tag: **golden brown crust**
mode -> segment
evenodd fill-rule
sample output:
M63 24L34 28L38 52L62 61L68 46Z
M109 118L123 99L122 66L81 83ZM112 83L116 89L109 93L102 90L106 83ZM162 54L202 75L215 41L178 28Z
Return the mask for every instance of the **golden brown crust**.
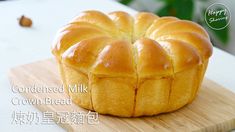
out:
M58 31L61 32L68 30L78 30L78 29L83 27L84 29L84 27L89 28L94 28L98 30L101 29L99 27L93 24L92 24L85 22L74 22L70 23L66 25Z
M125 39L130 42L132 41L133 29L133 24L134 20L128 13L121 11L114 11L116 12L112 12L108 14L108 15L116 25L118 29L122 35L120 35L124 37L122 38Z
M170 22L176 21L179 20L178 18L174 17L162 17L158 19L157 19L152 23L148 29L145 34L146 37L149 37L153 31L157 30L164 25Z
M210 40L209 40L201 35L197 33L187 32L176 32L156 38L155 38L157 41L160 40L172 39L176 40L180 40L185 42L195 47L199 52L203 60L201 61L207 60L212 54L213 49L211 48L213 48L211 43Z
M135 72L134 60L132 52L131 44L126 41L118 40L116 41L115 41L111 44L104 47L104 48L99 54L91 72L94 74L98 75L111 76L134 76L136 75Z
M196 23L179 19L174 17L159 17L151 13L144 12L138 13L134 18L127 13L120 11L112 12L107 15L101 12L92 10L83 12L60 30L57 35L52 47L52 52L55 56L59 65L63 83L64 85L75 84L84 84L88 86L88 93L84 94L80 93L68 93L75 103L84 108L96 111L103 114L110 114L125 117L149 115L153 115L165 112L173 111L191 102L195 97L202 81L207 67L208 61L212 53L212 45L206 31Z
M159 17L151 13L145 12L142 12L138 13L135 17L134 28L134 32L133 41L137 40L138 38L143 37L145 33L148 28L153 22L155 20L159 18Z
M137 72L139 76L139 77L154 76L167 76L172 74L172 67L170 58L167 53L156 41L146 38L141 38L134 43L134 47L137 53Z
M192 32L200 34L205 37L209 39L209 36L207 32L199 25L193 22L184 20L179 20L181 21L176 21L170 22L166 24L165 24L159 28L155 30L151 33L149 37L151 38L154 37L170 34L176 32Z
M90 11L85 11L81 13L72 20L71 23L78 22L86 22L97 26L104 30L111 32L113 34L117 35L118 31L115 24L113 22L107 15L101 12L93 10L88 10Z
M200 56L197 50L192 46L182 41L178 40L168 39L169 40L158 41L163 48L170 54L172 61L174 73L176 73L188 68L192 67L196 65L200 65L202 63L201 60Z
M108 37L97 37L90 39L81 41L78 43L72 46L67 50L63 53L62 58L62 62L67 64L74 68L79 69L86 73L88 73L91 67L95 62L97 57L100 52L106 45L111 44L112 41L114 41L112 38Z
M55 40L54 44L52 48L52 51L56 57L61 58L62 53L68 49L71 46L83 40L100 36L107 36L109 35L101 30L96 29L94 28L82 27L76 30L76 28L73 30L68 30L64 31L57 36Z

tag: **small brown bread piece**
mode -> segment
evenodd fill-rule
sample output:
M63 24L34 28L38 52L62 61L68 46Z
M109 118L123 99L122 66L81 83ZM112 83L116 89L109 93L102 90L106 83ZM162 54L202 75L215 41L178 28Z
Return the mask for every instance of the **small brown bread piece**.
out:
M32 25L32 20L30 18L26 17L23 15L18 19L19 21L19 25L23 27L31 27Z

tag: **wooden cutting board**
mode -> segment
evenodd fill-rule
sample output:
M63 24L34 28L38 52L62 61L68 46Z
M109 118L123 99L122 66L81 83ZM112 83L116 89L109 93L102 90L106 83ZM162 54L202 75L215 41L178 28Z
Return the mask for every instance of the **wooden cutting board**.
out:
M65 124L59 122L58 124L64 128L69 131L78 131L99 132L121 131L125 132L138 131L150 132L157 131L161 132L168 131L195 131L206 132L204 131L213 132L223 132L228 131L235 128L235 94L230 91L225 89L214 82L207 79L205 79L202 86L198 96L193 103L186 106L177 111L174 112L151 117L131 118L122 118L105 115L99 115L98 120L98 124L90 124L86 122L77 125L69 123ZM33 63L24 65L17 67L11 69L9 73L9 78L12 85L16 85L24 87L35 85L51 86L58 87L61 85L60 79L58 73L57 66L54 60L49 59L47 60L40 61ZM56 112L60 111L77 112L88 112L88 111L79 107L72 103L71 105L33 105L40 110L46 112L44 111ZM68 99L68 96L64 93L43 93L37 94L28 92L30 93L22 93L25 98L30 99L43 99L47 97L54 99ZM54 118L55 122L59 118L57 114Z

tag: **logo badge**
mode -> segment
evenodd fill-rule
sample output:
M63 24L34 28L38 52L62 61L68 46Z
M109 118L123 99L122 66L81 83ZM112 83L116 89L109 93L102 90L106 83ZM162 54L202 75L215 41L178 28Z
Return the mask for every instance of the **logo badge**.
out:
M219 3L215 3L211 5L206 9L205 14L205 21L210 28L216 30L221 30L228 26L231 20L231 14L229 10L224 4Z

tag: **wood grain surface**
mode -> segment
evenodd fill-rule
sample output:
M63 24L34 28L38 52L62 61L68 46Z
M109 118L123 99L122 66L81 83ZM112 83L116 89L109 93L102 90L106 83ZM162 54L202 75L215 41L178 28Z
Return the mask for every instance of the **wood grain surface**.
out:
M211 132L223 132L231 130L235 128L235 94L212 81L204 79L202 86L200 90L197 98L190 104L174 112L151 117L131 118L122 118L105 115L98 115L99 122L95 124L90 124L86 122L78 124L70 123L57 123L68 131L72 131L105 132L115 131L128 132L136 131L147 132L160 131L158 132L170 131L174 132L179 131L179 132L188 131ZM11 84L19 86L24 87L35 85L39 85L51 87L57 87L61 86L60 78L58 72L57 66L54 60L50 59L45 60L12 68L9 73L9 77ZM88 111L79 107L72 103L73 104L67 105L33 105L41 111L45 112L46 111L56 112L60 111L75 112L79 112L88 113ZM64 93L34 93L26 92L21 94L28 99L44 99L48 97L52 99L68 99L68 96ZM55 122L59 118L57 114L54 118Z

